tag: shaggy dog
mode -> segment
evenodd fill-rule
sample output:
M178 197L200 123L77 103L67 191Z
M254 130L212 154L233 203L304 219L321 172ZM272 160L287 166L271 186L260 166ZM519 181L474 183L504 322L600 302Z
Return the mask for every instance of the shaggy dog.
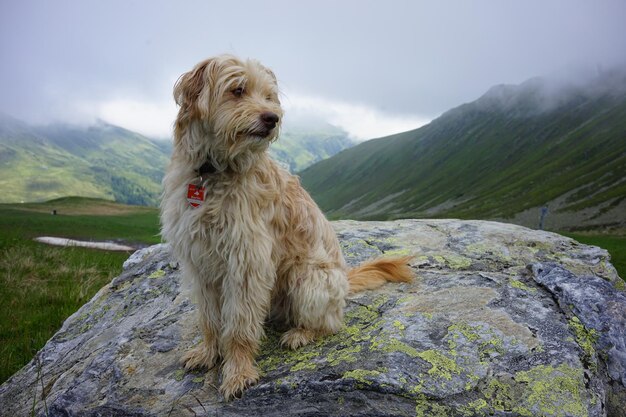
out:
M383 259L371 261L351 270L347 268L334 230L297 179L270 159L266 150L277 137L283 113L279 100L277 82L274 73L254 60L243 61L231 56L219 56L205 60L180 77L174 88L174 97L180 108L175 124L173 155L163 182L164 189L161 207L162 234L179 260L184 276L191 281L198 308L202 342L187 352L182 359L187 369L201 367L210 368L222 359L222 381L220 390L226 400L241 394L245 388L257 382L259 374L255 366L255 359L266 318L281 320L290 329L283 334L281 344L294 350L321 336L336 333L342 328L345 300L347 293L377 287L387 281L410 281L412 274L407 258Z

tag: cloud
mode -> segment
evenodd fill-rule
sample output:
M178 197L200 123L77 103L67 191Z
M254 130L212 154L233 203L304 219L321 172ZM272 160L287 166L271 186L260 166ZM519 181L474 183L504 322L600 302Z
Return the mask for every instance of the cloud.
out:
M300 125L311 126L322 123L327 123L343 128L354 140L363 140L380 137L415 129L429 122L429 119L415 115L406 115L388 114L370 106L339 101L333 99L296 94L289 94L284 96L282 100L286 113L286 124L296 126ZM138 132L146 136L160 138L171 137L173 122L176 116L177 107L172 100L159 102L138 98L118 98L82 107L93 109L95 118Z
M286 120L292 120L294 125L303 120L323 120L331 124L342 128L350 134L355 140L363 140L380 137L415 129L430 122L430 119L419 115L403 114L389 114L370 106L305 95L295 93L288 94L282 99L286 112Z
M176 107L173 101L169 102L164 102L148 101L140 99L123 98L103 102L96 106L96 117L105 121L140 133L147 136L157 138L162 138L171 137L173 124L176 114Z
M626 2L570 0L509 2L481 0L474 2L360 2L356 0L304 2L285 1L265 2L246 1L228 2L189 1L183 6L167 0L110 1L104 2L28 0L0 2L0 62L0 111L29 120L45 121L65 115L75 119L87 111L72 108L72 102L88 100L93 104L122 97L140 102L163 101L162 92L171 93L171 84L165 85L172 74L180 74L205 57L225 52L258 59L273 69L283 87L317 97L339 99L353 108L348 111L333 105L332 119L347 126L355 137L371 137L405 128L424 115L430 118L464 102L473 101L495 84L517 84L529 78L584 65L612 66L626 62ZM259 22L271 22L260 33ZM327 103L321 103L322 113L327 114Z

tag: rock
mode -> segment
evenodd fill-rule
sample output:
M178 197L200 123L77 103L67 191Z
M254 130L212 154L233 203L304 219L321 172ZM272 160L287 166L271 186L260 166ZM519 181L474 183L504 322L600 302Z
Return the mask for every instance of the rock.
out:
M125 271L71 317L29 364L0 387L3 415L34 415L67 416L182 416L202 415L327 416L626 416L626 298L623 281L618 277L605 250L580 244L560 235L494 222L445 220L405 220L394 222L361 222L343 221L334 223L348 262L354 264L373 256L415 254L413 265L417 276L414 284L388 284L380 289L356 294L349 299L344 331L293 352L279 348L280 329L268 327L258 360L262 379L240 399L225 404L217 393L218 372L185 372L178 363L183 351L200 341L192 304L181 287L180 273L165 244L138 251L125 264Z

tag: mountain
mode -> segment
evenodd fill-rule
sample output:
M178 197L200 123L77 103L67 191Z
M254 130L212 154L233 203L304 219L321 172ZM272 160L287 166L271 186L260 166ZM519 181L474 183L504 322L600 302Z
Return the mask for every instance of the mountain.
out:
M273 158L287 166L291 172L298 172L314 163L327 158L343 150L355 145L346 132L339 128L329 124L311 125L289 125L285 127L278 141L272 144L270 148L270 154Z
M301 172L302 183L330 218L385 219L416 217L446 217L504 219L537 228L542 207L547 207L546 218L549 228L560 229L593 226L626 226L626 76L623 71L603 74L583 85L556 85L548 80L536 78L517 86L507 85L496 86L476 101L456 107L419 129L363 143L316 164Z
M0 120L0 191L0 202L39 201L72 195L109 199L128 204L156 205L160 191L160 183L168 156L155 142L134 132L101 122L89 127L63 125L59 124L42 127L34 127L4 115Z
M79 196L101 198L136 205L157 205L161 188L160 184L172 147L171 141L152 140L134 132L101 121L91 126L56 124L44 126L34 126L0 113L0 203L29 202L43 201L66 196ZM270 152L282 163L294 171L304 168L314 162L331 155L353 144L342 130L330 126L300 128L296 126L288 128L277 143L273 144Z

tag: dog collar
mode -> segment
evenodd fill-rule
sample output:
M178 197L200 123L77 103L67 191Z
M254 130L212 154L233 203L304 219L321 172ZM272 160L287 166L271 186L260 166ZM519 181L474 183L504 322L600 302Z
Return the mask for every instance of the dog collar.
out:
M213 174L217 172L217 168L208 160L206 160L203 165L200 166L197 170L198 173L200 177L202 177L208 174Z

